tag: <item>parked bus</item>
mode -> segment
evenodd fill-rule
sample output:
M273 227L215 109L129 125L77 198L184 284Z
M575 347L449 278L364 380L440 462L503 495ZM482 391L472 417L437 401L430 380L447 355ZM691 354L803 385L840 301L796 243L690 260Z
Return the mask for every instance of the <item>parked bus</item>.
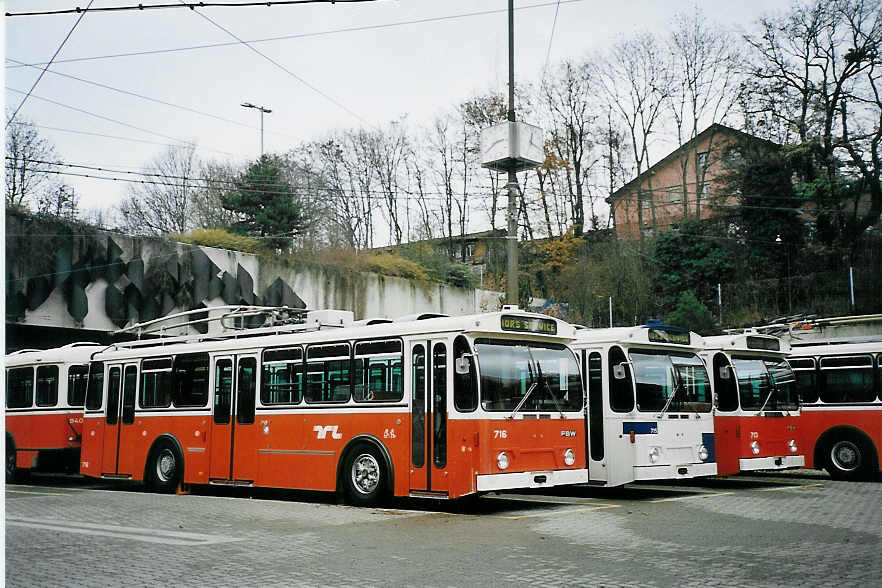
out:
M94 343L73 343L60 348L48 350L21 350L5 356L6 380L6 483L14 483L30 470L76 472L78 467L89 357L103 347Z
M782 469L803 467L805 461L799 450L799 408L794 375L786 359L790 350L789 344L776 337L751 333L705 337L706 348L701 355L712 375L712 382L715 396L714 429L717 469L719 475L730 475L745 471Z
M153 491L168 492L183 484L225 484L344 492L354 504L373 504L386 495L449 498L502 489L547 487L586 481L583 390L577 360L566 344L573 340L576 329L562 321L508 307L501 312L459 317L441 317L354 325L349 312L339 327L305 328L282 334L208 340L119 346L93 356L85 412L81 472L87 476L143 480Z
M704 365L698 355L704 345L701 337L688 331L652 321L645 326L579 330L573 347L579 352L588 396L587 418L588 462L589 477L592 484L616 486L637 480L682 479L716 474L711 384Z
M801 405L800 428L806 467L826 469L835 480L875 480L880 470L880 450L882 446L882 340L860 342L837 341L821 342L792 342L792 352L789 361L795 373Z

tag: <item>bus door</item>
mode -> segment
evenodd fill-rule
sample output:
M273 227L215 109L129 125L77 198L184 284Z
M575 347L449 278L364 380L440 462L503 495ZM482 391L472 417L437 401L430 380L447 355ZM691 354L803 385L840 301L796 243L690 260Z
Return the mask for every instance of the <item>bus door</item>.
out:
M447 425L448 385L452 371L449 348L447 341L428 340L410 343L408 364L410 372L411 417L411 446L410 489L417 491L447 493L449 488L447 462Z
M121 468L120 453L127 455L133 453L131 449L126 452L126 441L133 429L138 373L138 364L112 365L108 373L107 398L103 442L102 475L133 474L132 468L126 465L124 458Z
M210 463L209 476L210 480L256 481L257 461L258 428L255 424L255 394L257 383L257 357L249 355L234 356L219 356L214 358L212 379L214 392L212 432L210 438Z
M601 430L589 431L589 438L595 442L589 449L589 479L611 486L617 486L634 480L634 459L636 436L644 428L651 428L651 423L644 423L634 417L635 403L635 395L633 367L623 348L616 345L608 349L605 366L597 366L597 355L589 354L588 360L589 380L589 429L593 421L601 420ZM591 370L599 368L605 371L605 377L602 383L603 403L591 402Z

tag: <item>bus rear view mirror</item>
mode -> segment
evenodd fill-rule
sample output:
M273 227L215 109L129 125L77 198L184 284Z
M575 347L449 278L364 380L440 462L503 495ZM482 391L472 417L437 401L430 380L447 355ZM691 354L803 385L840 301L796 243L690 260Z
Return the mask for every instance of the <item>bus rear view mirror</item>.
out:
M613 366L613 377L618 380L626 379L626 372L624 363L620 363Z
M726 365L722 365L724 366L720 366L719 371L720 378L723 380L729 380L731 373L731 367Z
M455 360L454 364L455 370L456 375L466 375L470 373L470 354L463 354Z

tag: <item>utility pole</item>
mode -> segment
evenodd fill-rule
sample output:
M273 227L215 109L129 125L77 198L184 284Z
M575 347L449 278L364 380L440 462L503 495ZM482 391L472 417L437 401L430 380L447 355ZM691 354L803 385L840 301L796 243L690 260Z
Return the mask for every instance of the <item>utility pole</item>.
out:
M514 305L518 304L518 200L520 192L516 173L541 166L545 158L542 128L516 121L515 110L514 41L514 0L508 0L508 36L509 64L507 121L481 130L481 166L495 171L508 173L506 186L508 195L506 248L507 253L506 288L506 303Z
M507 191L508 195L507 218L507 262L506 285L506 300L508 304L518 304L518 252L517 199L519 189L515 165L510 165L508 171ZM508 46L509 52L508 101L508 121L512 123L516 122L514 99L514 21L513 0L508 0Z
M264 114L272 113L271 109L256 105L249 102L241 103L241 107L256 109L260 111L260 154L262 159L264 152Z

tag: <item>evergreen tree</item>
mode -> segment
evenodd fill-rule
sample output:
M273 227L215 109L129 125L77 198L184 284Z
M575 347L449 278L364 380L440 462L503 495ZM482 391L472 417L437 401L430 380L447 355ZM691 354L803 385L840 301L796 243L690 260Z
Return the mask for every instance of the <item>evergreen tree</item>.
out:
M289 248L295 235L301 232L306 223L304 209L292 186L285 175L283 162L277 156L263 155L259 160L253 163L234 180L235 189L221 197L224 208L234 213L239 219L229 228L235 233L257 237L264 239L267 246L279 250Z
M715 329L715 323L713 315L706 305L700 302L692 291L687 290L680 295L676 308L666 318L667 323L689 329L690 330L705 335L712 333Z

